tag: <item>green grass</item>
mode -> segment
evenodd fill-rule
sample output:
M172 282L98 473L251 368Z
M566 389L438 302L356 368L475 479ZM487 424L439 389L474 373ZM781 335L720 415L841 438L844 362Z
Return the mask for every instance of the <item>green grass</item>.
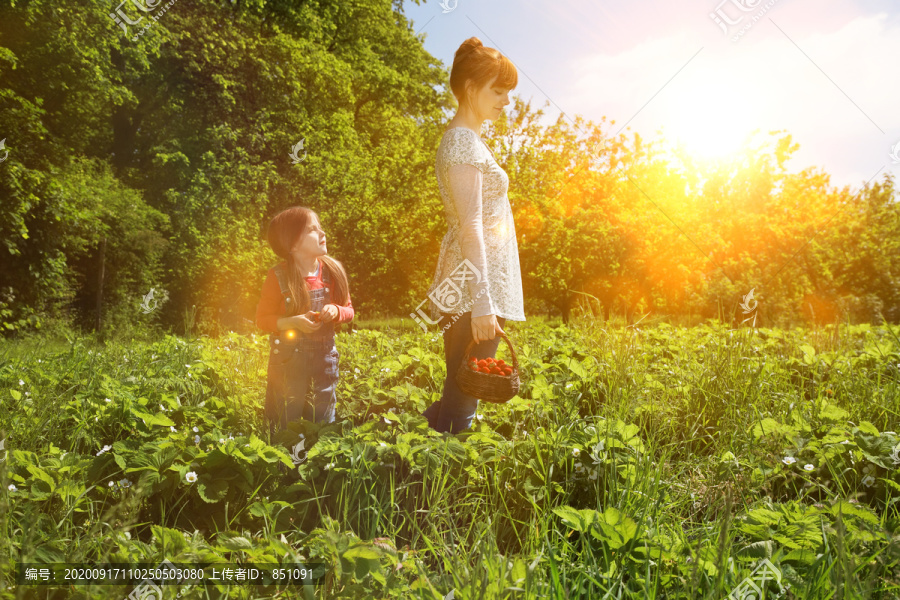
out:
M325 427L299 421L270 439L261 417L267 355L266 336L165 337L152 342L69 340L11 342L0 348L0 439L6 438L7 459L0 464L0 553L6 566L0 598L70 597L69 591L11 585L14 562L171 562L287 560L328 564L323 585L279 592L250 586L182 587L182 597L444 598L452 589L455 598L725 598L765 558L778 568L785 598L897 598L900 466L900 342L897 327L843 326L821 330L739 329L710 325L682 328L657 321L629 326L577 317L568 325L532 318L505 326L517 352L524 384L518 396L504 405L481 404L471 430L455 436L434 433L419 414L439 396L444 377L442 340L436 329L425 334L409 319L369 321L337 335L341 370L337 423ZM131 587L75 587L71 597L123 598ZM289 458L301 435L309 455L297 468ZM780 586L770 581L767 598L776 598Z

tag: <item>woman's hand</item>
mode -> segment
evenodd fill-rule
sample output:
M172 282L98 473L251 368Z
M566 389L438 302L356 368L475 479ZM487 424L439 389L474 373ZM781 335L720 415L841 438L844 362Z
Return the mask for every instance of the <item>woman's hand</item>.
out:
M322 323L327 323L331 322L335 320L339 317L339 312L337 306L333 304L326 304L322 309L320 318Z
M311 333L316 331L322 326L322 322L316 322L313 320L315 315L314 311L308 311L307 313L299 315L292 316L294 327L305 333Z
M476 344L482 341L490 340L494 339L497 335L506 333L501 329L495 314L471 318L472 336Z

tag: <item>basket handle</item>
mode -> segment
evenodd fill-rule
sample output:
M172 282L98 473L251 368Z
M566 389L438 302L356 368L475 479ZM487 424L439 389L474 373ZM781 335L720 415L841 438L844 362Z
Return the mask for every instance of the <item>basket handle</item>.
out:
M520 370L517 355L513 346L505 333L502 332L498 335L505 341L511 352L513 360L513 366L516 371ZM472 339L467 346L462 359L462 364L465 365L469 357L469 353L476 343L474 339Z

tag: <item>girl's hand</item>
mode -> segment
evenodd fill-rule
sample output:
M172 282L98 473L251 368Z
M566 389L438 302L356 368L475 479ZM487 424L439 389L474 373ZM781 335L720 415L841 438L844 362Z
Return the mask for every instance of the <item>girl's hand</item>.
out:
M504 333L499 324L494 314L471 318L472 336L476 344L482 341L491 340L495 338L498 334Z
M305 333L311 333L317 331L322 326L322 322L316 322L314 318L314 311L308 311L307 313L293 316L295 327Z
M332 304L326 304L322 309L320 316L321 322L325 323L329 323L335 320L339 317L339 311L336 305Z

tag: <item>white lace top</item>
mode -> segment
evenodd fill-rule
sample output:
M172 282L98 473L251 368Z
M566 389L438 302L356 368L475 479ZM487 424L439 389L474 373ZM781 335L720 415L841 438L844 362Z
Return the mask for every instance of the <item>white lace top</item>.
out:
M454 127L444 133L436 156L436 173L448 228L442 241L439 259L433 282L428 291L431 318L437 320L441 312L456 314L472 311L472 317L494 314L509 320L525 321L522 286L515 227L507 193L509 180L490 150L473 130L463 127Z

